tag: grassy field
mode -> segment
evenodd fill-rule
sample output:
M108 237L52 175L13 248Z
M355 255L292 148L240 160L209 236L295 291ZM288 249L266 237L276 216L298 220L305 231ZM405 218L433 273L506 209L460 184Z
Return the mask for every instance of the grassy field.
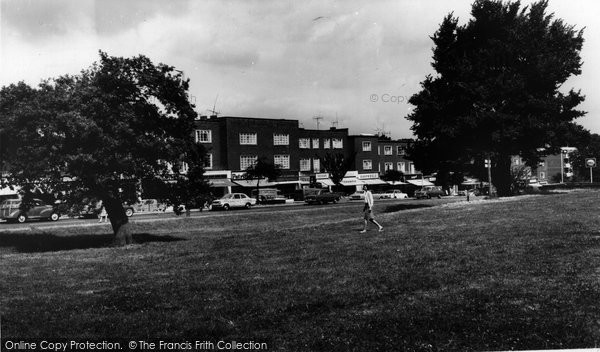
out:
M217 213L213 216L134 224L136 244L119 248L109 247L109 228L62 229L44 233L29 232L0 232L0 314L3 338L78 338L108 340L112 338L267 342L270 351L387 351L392 350L441 351L584 348L600 346L600 245L599 192L588 191L452 204L419 209L377 204L377 218L386 228L381 234L373 226L367 234L360 234L362 203L352 207L300 207L298 212L246 213Z

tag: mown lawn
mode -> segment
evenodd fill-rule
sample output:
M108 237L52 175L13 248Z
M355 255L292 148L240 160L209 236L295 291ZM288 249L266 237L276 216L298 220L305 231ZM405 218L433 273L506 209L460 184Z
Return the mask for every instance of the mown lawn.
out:
M385 227L384 233L376 233L374 225L367 234L361 234L360 203L355 207L301 207L298 212L216 214L210 217L181 219L149 224L134 224L137 244L119 248L108 247L108 228L61 229L50 233L0 233L0 314L3 338L78 338L107 340L111 338L267 342L270 350L295 351L375 351L408 350L438 351L583 348L600 346L600 245L599 192L588 191L485 201L463 202L421 209L405 209L378 204L377 218Z

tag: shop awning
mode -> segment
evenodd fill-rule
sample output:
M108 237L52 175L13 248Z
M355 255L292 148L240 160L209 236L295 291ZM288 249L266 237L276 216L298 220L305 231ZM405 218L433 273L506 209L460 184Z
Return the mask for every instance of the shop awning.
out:
M319 183L323 186L329 187L331 186L335 186L335 184L331 179L327 178L328 179L319 179L315 182Z
M293 184L297 184L301 182L298 180L293 181L289 180L291 181L278 181L274 182L275 184L280 185Z
M14 195L18 193L18 188L15 187L14 186L12 190L10 187L5 187L1 189L0 190L0 195L4 196L7 195Z
M461 183L461 185L479 185L481 182L479 180L475 179L468 179Z
M364 183L364 182L354 177L350 177L352 178L346 178L342 179L341 184L345 186L352 186L363 185Z
M213 187L228 187L237 186L237 185L228 179L209 179L210 186Z
M234 183L238 185L243 187L256 188L257 186L257 181L255 180L235 180ZM275 182L270 182L267 180L263 180L261 179L258 183L260 188L261 187L268 187L277 185L277 183Z
M414 179L416 180L407 180L407 182L413 185L422 187L423 186L434 186L434 184L426 180L418 179Z
M408 183L400 181L387 181L388 184L396 186L394 185L404 185L408 184Z
M365 179L361 180L364 184L371 185L387 185L388 183L378 178L376 179Z

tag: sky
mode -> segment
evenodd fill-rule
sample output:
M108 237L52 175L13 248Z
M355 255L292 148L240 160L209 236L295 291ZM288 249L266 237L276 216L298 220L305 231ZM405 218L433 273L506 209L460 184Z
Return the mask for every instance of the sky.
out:
M428 74L435 73L431 67L432 43L431 39L444 17L452 12L463 25L470 19L471 0L346 0L295 1L289 0L205 0L0 0L0 87L22 81L34 86L46 79L79 72L99 60L99 49L113 56L130 57L144 54L156 64L164 63L183 71L190 80L190 95L198 113L205 115L214 109L222 115L300 120L301 127L325 129L330 127L349 128L351 134L384 132L393 138L411 138L410 122L404 118L412 111L408 99L420 89L420 84ZM600 81L600 2L593 0L550 0L549 11L577 29L585 28L582 75L570 78L561 90L579 89L587 98L580 108L588 114L576 121L594 133L600 133L600 100L596 99L595 83Z

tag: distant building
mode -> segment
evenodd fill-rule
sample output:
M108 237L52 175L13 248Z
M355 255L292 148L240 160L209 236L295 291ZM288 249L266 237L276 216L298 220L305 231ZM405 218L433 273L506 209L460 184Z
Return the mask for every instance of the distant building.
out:
M352 170L341 183L345 186L356 189L366 183L388 185L379 178L387 170L393 169L408 174L417 173L412 162L405 158L405 150L411 140L387 141L380 141L377 135L363 135L349 136L347 128L334 128L319 130L299 128L299 120L223 116L225 117L202 117L196 121L195 140L206 147L208 155L206 176L210 179L214 187L220 189L220 193L231 192L232 188L243 187L255 187L256 183L250 183L242 179L246 169L260 158L264 158L281 167L282 176L274 182L263 181L263 185L280 188L288 195L310 183L311 178L320 180L324 185L332 185L322 162L326 154L341 154L346 158L353 156Z

